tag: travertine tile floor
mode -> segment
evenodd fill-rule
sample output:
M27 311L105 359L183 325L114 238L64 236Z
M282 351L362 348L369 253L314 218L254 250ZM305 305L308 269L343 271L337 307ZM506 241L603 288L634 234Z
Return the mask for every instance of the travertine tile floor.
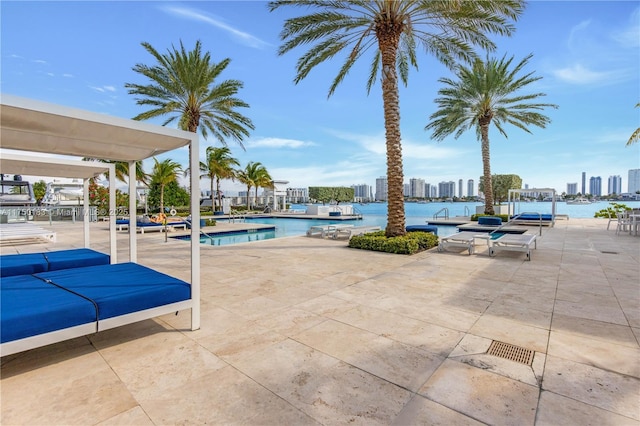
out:
M480 246L477 254L425 252L411 257L347 249L346 242L298 237L202 249L202 329L189 332L189 314L169 315L3 358L0 385L2 425L84 424L124 425L199 424L298 425L389 424L640 425L640 238L607 230L604 219L559 220L554 228L545 229L530 263L520 253L502 252L492 259ZM162 233L139 236L139 262L188 281L188 243L164 240ZM3 253L38 251L82 246L81 225L53 224L58 234L58 243L1 248ZM536 351L531 366L485 354L493 339ZM92 224L92 248L108 251L106 224ZM119 260L127 260L127 234L119 233Z

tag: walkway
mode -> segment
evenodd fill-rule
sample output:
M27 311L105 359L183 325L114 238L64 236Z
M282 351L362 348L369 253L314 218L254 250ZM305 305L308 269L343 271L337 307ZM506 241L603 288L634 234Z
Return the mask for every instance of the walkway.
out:
M537 425L580 424L640 425L640 239L606 230L606 220L570 219L544 231L530 263L520 253L502 252L490 259L482 249L477 254L425 252L411 257L348 249L344 241L294 237L238 245L202 248L202 329L188 332L188 314L171 315L2 358L0 424L71 424L132 425L171 424L330 425L497 424ZM165 242L162 234L146 234L139 237L139 262L188 281L188 243L178 241ZM81 246L80 225L54 225L58 243L17 247L22 251L39 251L51 246L57 249ZM485 354L493 341L514 345L532 352L531 365ZM94 248L107 251L105 223L91 225ZM119 242L123 259L126 254L127 234L121 233Z

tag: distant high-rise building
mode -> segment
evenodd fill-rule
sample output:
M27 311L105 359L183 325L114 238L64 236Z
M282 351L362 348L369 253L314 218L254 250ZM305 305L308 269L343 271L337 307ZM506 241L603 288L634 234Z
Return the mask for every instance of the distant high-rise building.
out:
M577 190L578 184L576 183L567 183L567 192L566 190L567 195L575 195L577 194Z
M376 187L375 200L380 201L387 201L388 197L388 188L387 177L383 176L376 179Z
M437 198L438 196L438 189L436 185L431 185L430 191L431 193L431 198Z
M586 172L582 172L582 179L581 194L584 195L586 194Z
M425 196L425 181L422 179L416 178L412 178L409 185L410 187L410 195L411 197L420 198L424 198Z
M598 197L602 195L601 189L602 187L602 180L600 176L596 177L591 177L589 183L589 193L593 196L598 196Z
M454 181L450 181L446 182L443 181L438 184L438 192L440 197L445 198L451 198L455 196L455 183Z
M622 180L621 176L617 175L613 175L608 177L608 194L618 194L618 195L622 193Z
M463 190L463 179L459 179L458 184L458 197L460 198L464 197Z
M474 181L473 179L469 179L467 182L467 195L468 197L472 197L475 195L474 188Z
M627 192L634 194L639 191L640 191L640 169L630 169L628 172L628 188Z
M354 190L354 202L368 202L373 201L372 196L372 189L370 185L364 184L358 185L351 185Z

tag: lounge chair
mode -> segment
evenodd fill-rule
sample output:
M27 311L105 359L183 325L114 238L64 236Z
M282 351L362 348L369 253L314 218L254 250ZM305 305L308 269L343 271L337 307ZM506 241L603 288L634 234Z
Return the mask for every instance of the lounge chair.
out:
M48 230L30 223L12 223L0 225L0 243L11 242L12 243L52 242L56 242L56 232Z
M319 236L323 238L325 237L334 236L337 231L352 228L354 227L354 225L348 224L334 224L330 225L315 225L310 227L306 234L308 236Z
M476 232L471 232L461 231L463 232L458 232L449 236L441 238L438 247L438 251L441 252L448 250L450 248L460 248L467 249L469 254L470 255L474 253L475 239L479 238L487 240L489 236L489 233L479 234Z
M531 245L533 244L535 249L537 246L537 242L536 235L530 234L506 234L497 239L489 242L490 246L489 251L490 256L494 256L496 251L504 250L505 251L512 251L525 252L527 260L531 261Z
M135 263L101 265L7 277L0 280L0 355L3 356L48 344L93 333L169 313L192 308L191 287L188 283Z
M333 239L338 239L342 235L346 236L348 240L349 239L354 236L359 235L363 235L367 233L376 232L381 230L381 226L364 226L356 227L350 226L352 227L336 229L333 233Z

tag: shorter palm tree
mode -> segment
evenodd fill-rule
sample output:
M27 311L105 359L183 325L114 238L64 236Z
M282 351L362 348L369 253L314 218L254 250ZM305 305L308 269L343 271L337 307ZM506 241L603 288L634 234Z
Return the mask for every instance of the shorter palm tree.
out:
M533 77L533 71L521 77L517 75L527 64L532 55L528 55L511 70L509 68L514 58L499 60L487 57L486 61L476 60L471 67L459 65L455 72L458 79L442 78L438 80L446 86L438 91L440 97L435 100L440 108L430 116L430 121L424 130L433 130L432 138L441 141L453 133L456 139L469 129L474 128L481 143L485 204L485 214L494 214L493 203L493 191L491 179L489 133L489 127L492 122L504 138L508 137L503 125L511 124L529 133L527 126L534 125L543 128L550 122L549 118L538 111L546 107L557 108L555 104L528 102L546 94L536 93L521 95L515 94L527 86L543 77Z
M237 172L237 177L239 181L247 186L247 210L251 209L250 196L250 192L252 187L256 188L255 196L257 197L257 191L259 186L266 186L268 180L270 185L272 180L272 179L264 166L259 162L249 162L244 169ZM255 205L255 198L254 203Z
M211 192L212 210L215 206L214 198L217 193L218 205L222 207L222 195L220 187L220 180L227 179L235 180L236 176L236 171L234 167L240 165L237 159L231 156L231 150L227 147L222 147L218 148L209 146L206 150L206 161L200 163L201 178L206 177L210 178L211 182L210 188ZM214 192L214 181L216 191Z
M164 212L164 190L167 185L177 180L178 174L182 172L182 168L180 164L170 159L166 159L160 162L154 156L154 161L155 163L152 171L150 177L151 184L156 184L160 186L160 212Z

